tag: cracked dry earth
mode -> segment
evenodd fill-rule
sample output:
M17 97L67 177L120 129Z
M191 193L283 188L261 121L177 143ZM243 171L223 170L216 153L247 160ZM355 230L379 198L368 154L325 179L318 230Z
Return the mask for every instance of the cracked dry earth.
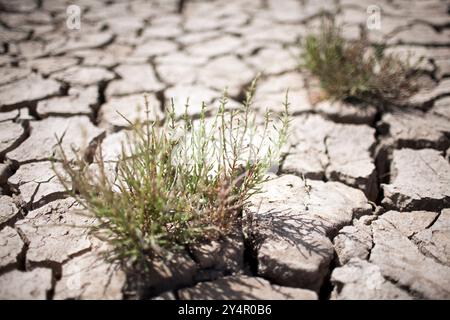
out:
M55 133L71 156L71 146L90 155L101 147L106 161L115 161L127 126L116 110L133 120L144 116L135 106L143 102L142 93L148 92L153 108L153 116L161 116L165 104L173 97L180 114L188 95L193 106L189 111L195 118L202 100L216 107L223 88L227 86L232 106L242 100L244 89L259 72L263 74L256 92L256 108L279 111L285 90L289 88L293 118L289 152L283 161L279 174L263 186L263 193L254 197L244 211L243 230L219 243L214 242L189 248L188 252L176 254L167 266L156 260L145 285L147 298L170 299L450 299L450 20L448 2L436 0L410 1L355 1L234 0L220 1L74 1L82 8L81 31L66 28L66 9L69 2L61 0L0 0L0 29L0 299L119 299L132 297L128 276L118 265L103 261L102 253L109 245L87 234L87 228L96 221L88 215L80 215L78 205L66 194L53 173L50 160L55 156ZM298 40L319 26L319 14L323 9L337 14L338 21L344 22L344 36L353 40L367 20L366 7L376 3L382 10L381 30L371 30L368 35L372 43L385 43L388 51L420 63L421 90L410 99L408 109L381 112L371 105L361 108L345 103L317 102L317 82L297 69Z

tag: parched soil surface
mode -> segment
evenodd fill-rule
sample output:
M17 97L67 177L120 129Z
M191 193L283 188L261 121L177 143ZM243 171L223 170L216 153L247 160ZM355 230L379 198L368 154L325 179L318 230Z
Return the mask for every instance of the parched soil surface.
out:
M57 299L117 299L138 297L168 299L450 299L450 15L447 1L365 0L296 1L292 0L161 1L75 1L81 9L81 30L72 30L66 11L70 0L0 0L0 207L0 298ZM71 158L72 146L90 155L101 147L106 161L117 158L127 125L117 110L132 120L145 116L145 110L134 107L143 103L143 93L147 93L152 106L152 117L162 116L165 105L173 98L179 114L183 112L186 98L190 96L190 115L197 117L203 100L211 107L217 106L223 89L227 88L231 107L242 101L246 87L258 73L262 73L255 97L255 108L261 113L267 108L278 112L287 88L293 116L289 153L284 157L277 176L263 186L263 192L254 197L244 211L242 229L226 239L192 247L173 256L167 265L155 260L154 268L137 288L122 267L102 259L102 251L110 249L107 244L86 232L95 219L78 214L78 204L66 193L52 170L52 158L57 157L56 134ZM368 20L367 7L374 4L381 8L381 30L367 30L370 42L385 44L390 52L419 63L421 88L402 109L361 106L318 99L317 81L298 69L299 40L318 29L322 9L335 14L347 39L355 39Z

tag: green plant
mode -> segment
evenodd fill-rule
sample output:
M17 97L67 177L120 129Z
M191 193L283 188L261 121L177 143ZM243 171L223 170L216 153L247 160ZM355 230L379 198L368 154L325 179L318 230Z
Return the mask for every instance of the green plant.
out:
M284 103L285 112L275 118L268 113L260 120L251 109L256 80L249 90L245 101L240 108L228 111L226 93L222 98L215 117L206 118L206 107L203 103L200 119L192 120L188 115L188 103L183 117L176 120L173 103L167 110L165 120L150 121L148 116L144 123L130 123L132 130L122 148L121 155L117 163L117 174L111 176L107 163L102 160L101 147L95 158L96 170L92 170L92 165L81 156L70 162L62 147L60 149L64 171L56 173L66 188L82 205L96 216L100 223L93 227L93 231L105 235L114 248L111 258L137 262L142 262L152 256L177 250L192 242L213 238L232 232L239 225L241 209L251 195L258 191L259 185L267 179L267 171L271 164L279 160L282 145L286 142L289 124L287 95ZM150 107L146 101L147 115Z
M361 101L399 103L408 97L417 90L417 85L414 80L415 74L408 62L401 61L393 55L383 55L383 46L377 45L371 46L363 35L358 41L349 42L343 38L341 28L337 25L332 17L323 16L319 35L308 35L302 44L301 67L307 69L319 79L322 87L330 97L337 99L355 98Z

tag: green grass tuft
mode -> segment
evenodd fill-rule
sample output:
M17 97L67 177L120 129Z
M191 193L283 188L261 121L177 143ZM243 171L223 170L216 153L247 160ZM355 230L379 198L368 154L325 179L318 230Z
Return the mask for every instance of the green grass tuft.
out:
M198 120L192 120L188 115L187 109L182 119L176 119L173 104L169 107L164 121L146 121L142 123L133 123L131 133L122 147L121 156L116 164L117 170L113 177L102 157L101 152L97 152L94 160L97 170L93 170L91 164L81 157L71 162L61 147L60 151L63 161L64 172L56 173L69 192L87 209L97 217L100 223L93 227L92 231L101 233L113 246L111 258L135 262L141 262L155 255L161 256L184 247L188 244L236 232L235 228L240 227L241 209L251 195L259 191L260 184L267 179L267 172L270 166L279 161L281 149L287 138L289 121L287 95L284 104L286 112L275 117L268 113L258 118L251 108L255 86L255 81L249 90L245 101L240 108L228 111L226 94L221 100L215 116L207 119L205 104Z
M400 104L417 91L414 68L407 62L401 61L392 55L383 55L383 45L371 46L364 37L352 42L348 41L342 37L342 30L335 22L333 18L327 16L322 18L320 33L316 35L310 35L302 42L301 67L308 70L319 79L322 87L331 98L344 100L349 98L372 103L386 103Z

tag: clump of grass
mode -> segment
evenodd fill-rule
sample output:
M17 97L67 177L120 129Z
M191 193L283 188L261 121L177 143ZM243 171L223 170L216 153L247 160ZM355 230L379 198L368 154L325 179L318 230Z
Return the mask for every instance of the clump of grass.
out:
M393 55L383 55L383 46L371 46L364 35L356 41L350 42L343 38L341 27L337 26L333 17L323 16L319 35L308 35L302 44L301 67L307 69L320 80L321 86L332 99L354 99L367 102L400 104L417 90L414 68L406 61L402 61Z
M112 178L107 164L103 161L101 151L96 154L94 163L99 170L92 170L92 165L80 156L71 162L61 147L64 174L56 173L66 188L82 205L96 216L100 223L93 228L93 232L101 232L113 246L112 258L134 262L141 262L153 256L175 251L189 244L235 232L240 222L241 209L251 195L259 191L259 185L267 179L267 169L279 160L281 149L287 138L289 120L287 96L284 103L285 112L275 117L268 113L260 120L252 109L255 81L249 90L245 101L240 108L229 111L227 107L228 100L224 93L214 117L207 118L205 104L198 120L192 120L188 115L188 103L182 119L176 119L173 103L166 113L165 121L147 119L144 123L130 123L132 130L122 148L121 156L117 162L117 172ZM146 101L147 114L150 107ZM63 179L66 174L70 179Z

